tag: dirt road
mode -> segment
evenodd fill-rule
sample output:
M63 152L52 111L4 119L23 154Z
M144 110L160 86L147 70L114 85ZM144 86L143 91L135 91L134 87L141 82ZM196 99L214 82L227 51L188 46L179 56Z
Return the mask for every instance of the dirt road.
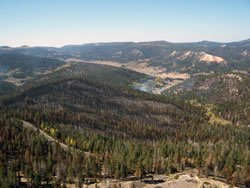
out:
M83 151L79 150L80 149L75 149L61 142L60 142L49 135L44 131L36 127L32 124L26 121L22 120L21 121L23 122L23 126L26 128L29 128L34 130L35 131L39 131L39 132L47 141L55 143L58 143L63 150L68 152L69 151L73 152L71 151L75 150L73 151L83 152ZM84 151L85 152L83 153L87 156L96 156L95 154L88 152Z
M42 130L39 129L32 124L26 121L23 121L22 119L23 125L24 127L32 129L35 131L39 130L37 131L41 132L39 133L44 136L44 138L50 142L52 142L59 143L60 147L65 151L69 151L70 149L68 145L67 147L67 145L60 142L59 142L52 137L47 134L47 133Z

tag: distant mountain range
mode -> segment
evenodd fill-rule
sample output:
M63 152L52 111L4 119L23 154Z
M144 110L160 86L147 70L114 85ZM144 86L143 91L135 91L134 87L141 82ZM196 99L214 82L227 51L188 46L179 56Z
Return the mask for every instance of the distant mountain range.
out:
M78 45L70 45L59 48L49 47L30 47L24 46L16 48L5 46L0 47L0 54L19 54L36 56L54 58L64 60L68 59L94 61L107 61L123 63L123 64L130 63L147 63L147 66L159 66L165 68L167 72L176 72L193 74L197 73L214 71L215 72L238 70L250 71L248 65L250 61L250 39L237 42L224 43L205 41L189 43L172 43L164 41L142 42L137 43L129 42L97 43Z

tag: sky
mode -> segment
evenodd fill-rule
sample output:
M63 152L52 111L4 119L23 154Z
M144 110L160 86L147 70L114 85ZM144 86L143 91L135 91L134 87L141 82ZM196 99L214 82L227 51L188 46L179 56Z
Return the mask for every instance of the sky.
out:
M250 0L0 0L0 46L6 45L14 47L23 45L34 46L52 46L59 47L71 44L81 44L99 42L115 42L132 41L136 42L162 40L173 42L193 42L205 40L221 42L227 42L243 40L250 38Z

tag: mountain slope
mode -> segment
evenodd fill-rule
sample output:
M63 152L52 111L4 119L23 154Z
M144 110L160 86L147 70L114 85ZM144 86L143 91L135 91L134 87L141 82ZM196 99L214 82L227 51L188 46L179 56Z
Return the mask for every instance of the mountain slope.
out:
M0 102L0 122L6 130L0 140L4 146L3 155L9 157L4 157L4 167L8 167L14 154L18 154L18 158L28 161L30 155L39 156L39 151L44 151L43 156L51 156L51 151L41 149L41 141L36 149L30 140L25 141L31 148L31 154L24 153L21 147L6 147L5 141L9 134L13 135L17 127L13 127L13 117L33 123L48 134L63 143L77 149L66 155L67 161L61 161L69 173L65 173L65 179L61 180L57 178L58 170L58 164L52 168L53 164L46 160L46 168L48 172L53 173L47 181L51 183L55 180L65 182L71 178L73 182L79 178L78 173L88 180L96 182L95 178L104 179L108 177L123 178L134 176L143 179L147 174L156 173L164 173L182 172L186 167L197 168L206 175L215 174L226 178L231 182L248 182L249 165L247 165L249 150L247 146L249 131L248 127L226 126L219 126L208 123L209 118L204 107L191 104L179 98L154 95L119 86L110 82L107 84L106 80L91 80L84 76L76 76L62 77L70 73L71 67L51 74L45 75L29 87L18 92L14 95L3 98ZM31 172L35 174L37 169L34 163L24 163L22 167L29 166ZM28 177L32 179L32 174L27 173L16 164L16 168ZM79 150L94 153L90 156L78 152ZM24 138L27 133L18 127ZM41 180L46 180L46 174L41 174ZM36 163L41 164L40 158L36 157ZM234 175L239 172L239 178L235 180ZM81 171L71 165L80 166ZM17 137L15 141L7 144L16 143Z
M199 103L205 104L214 104L213 110L217 115L231 121L235 124L237 123L240 124L248 125L250 121L250 113L249 109L250 103L249 104L250 92L249 84L250 80L249 75L245 74L235 73L229 74L220 74L200 75L192 78L176 86L165 92L167 95L172 93L179 97L184 98L187 100L195 100Z
M56 121L57 123L71 124L85 127L85 128L101 130L105 132L110 131L118 134L122 133L135 137L149 138L155 135L170 135L174 134L174 130L178 130L185 124L205 121L204 111L198 107L193 107L180 101L175 101L175 99L166 99L129 89L119 87L115 87L98 82L89 80L84 78L64 79L66 80L53 81L30 88L13 97L7 98L2 102L3 106L13 107L20 112L30 110L34 113L38 113L42 116L46 117L46 121L55 121L53 116L57 116ZM70 122L64 114L66 113L71 116Z
M62 61L55 59L39 57L31 56L16 54L0 54L0 96L5 95L11 92L15 92L19 86L21 86L26 83L29 82L35 78L45 74L47 74L56 70L66 65L66 63Z

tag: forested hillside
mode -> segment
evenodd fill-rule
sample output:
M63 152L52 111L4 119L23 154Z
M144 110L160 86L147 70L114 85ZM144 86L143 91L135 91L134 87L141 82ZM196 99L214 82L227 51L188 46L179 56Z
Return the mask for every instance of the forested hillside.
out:
M32 121L34 113L38 112L43 118L48 121L50 116L57 116L57 120L55 122L52 117L52 123L56 123L73 124L85 126L91 128L110 131L112 132L129 131L128 135L136 137L151 137L158 134L163 135L167 133L175 134L174 129L180 129L185 124L191 123L196 124L205 121L206 117L202 108L196 107L177 99L169 99L159 96L155 96L123 87L116 87L98 82L89 80L84 78L71 78L57 81L57 80L30 88L13 97L10 97L2 101L4 106L12 107L21 112L28 111L26 115L30 117L29 121ZM67 112L72 117L69 119L63 114ZM152 130L147 133L147 129ZM133 126L137 123L138 127ZM29 108L32 112L28 112ZM45 113L44 118L42 114Z
M31 86L36 84L38 82L42 81L58 79L58 80L66 78L81 77L89 78L90 79L104 82L108 84L123 86L132 86L132 83L149 78L149 76L129 70L120 68L102 65L93 64L89 63L67 63L63 61L55 59L45 58L30 56L22 55L4 54L0 54L0 95L7 95Z
M65 62L56 59L44 58L39 57L22 55L8 54L1 54L0 57L0 72L2 73L6 73L12 71L17 71L15 72L14 72L15 76L24 77L31 76L36 73L34 72L40 73L44 73L45 71L49 71L54 70L58 67L59 67L65 64ZM16 72L19 71L18 73Z
M173 87L165 92L166 95L173 94L178 97L183 98L187 100L193 100L204 105L213 104L213 112L217 115L231 121L233 124L244 125L248 125L250 121L250 114L249 107L250 105L249 100L250 96L249 79L249 75L245 74L235 73L231 73L229 74L222 74L200 75L192 78L178 85Z
M35 78L39 77L42 75L50 73L54 71L60 67L64 66L66 63L62 61L55 59L38 57L32 56L12 54L0 54L0 96L3 95L7 95L8 93L12 93L18 90L18 87L21 86L27 82L31 81Z
M9 133L14 140L6 141L5 134L1 135L2 145L1 152L8 157L2 159L2 164L4 170L2 174L2 181L9 185L18 185L20 176L26 178L29 184L35 185L46 184L74 183L79 184L98 181L107 177L121 179L134 175L142 180L147 174L180 172L188 167L200 169L200 174L222 176L230 183L236 184L241 183L247 185L249 178L249 154L248 141L249 129L231 126L212 125L208 123L209 119L204 108L190 104L181 99L169 97L153 95L127 88L102 82L79 77L65 79L40 81L34 86L30 87L15 95L3 99L1 103L1 127ZM34 145L34 150L30 148L30 154L23 153L23 147L30 147L25 138L28 130L23 131L20 124L10 119L14 117L31 122L61 142L65 143L77 150L72 153L55 155L60 159L53 158L53 153L59 152L60 148L54 148L44 140L39 141L39 146ZM15 137L25 140L21 146L13 148L10 143L16 143ZM21 162L30 159L31 163L10 162L12 158L19 158ZM93 155L77 153L80 151L92 153ZM39 157L42 151L46 153ZM13 172L19 172L15 176ZM13 175L8 177L8 173ZM46 156L51 158L42 158Z

